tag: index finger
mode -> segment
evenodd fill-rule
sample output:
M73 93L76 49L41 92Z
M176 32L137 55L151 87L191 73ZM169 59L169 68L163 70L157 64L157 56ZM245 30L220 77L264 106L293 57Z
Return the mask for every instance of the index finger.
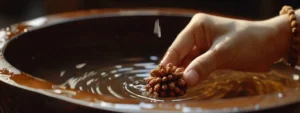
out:
M200 32L202 31L198 31L198 19L194 19L199 15L196 14L191 20L187 26L181 31L167 51L165 55L160 64L164 66L169 63L171 63L178 66L182 61L187 54L190 53L190 52L194 46L198 37L197 36L198 33L196 32Z

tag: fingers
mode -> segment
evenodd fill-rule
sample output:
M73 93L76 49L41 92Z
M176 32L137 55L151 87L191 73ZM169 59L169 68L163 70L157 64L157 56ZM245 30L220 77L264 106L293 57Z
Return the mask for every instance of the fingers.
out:
M175 65L177 65L181 64L182 61L186 55L190 53L194 46L194 45L198 45L196 43L202 42L206 42L202 40L205 38L204 35L200 35L198 34L203 34L203 30L201 29L204 27L200 27L198 26L202 26L203 21L205 21L205 15L201 14L196 14L192 19L188 25L182 30L176 38L175 40L169 48L162 61L161 60L161 65L166 65L167 63L171 63Z
M184 78L189 86L194 86L200 82L201 81L207 78L207 76L215 70L217 69L218 65L217 57L215 52L214 50L210 50L195 59L190 63L184 72Z
M161 65L166 65L167 63L171 63L175 65L179 65L184 56L185 56L191 51L193 46L194 46L194 40L193 31L194 27L191 27L194 25L189 24L191 25L186 26L186 28L177 36L175 40L169 48L162 61L161 60Z
M194 46L190 53L187 55L186 55L181 64L181 68L182 67L186 68L190 63L191 62L197 57L201 54L205 53L202 51L200 51L199 47L195 46Z

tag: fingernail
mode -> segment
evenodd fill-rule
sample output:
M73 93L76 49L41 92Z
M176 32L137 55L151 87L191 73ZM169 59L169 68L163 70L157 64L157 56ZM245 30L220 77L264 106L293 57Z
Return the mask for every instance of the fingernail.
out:
M193 86L197 84L199 80L199 76L197 72L194 70L190 70L186 73L184 73L184 78L186 81L188 85Z

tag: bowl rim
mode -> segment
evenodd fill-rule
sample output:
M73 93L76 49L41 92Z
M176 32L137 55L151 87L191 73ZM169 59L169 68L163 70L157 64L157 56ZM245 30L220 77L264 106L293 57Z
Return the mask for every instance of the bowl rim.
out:
M174 8L151 8L129 9L123 9L115 8L113 9L97 9L77 11L63 13L45 16L22 22L11 26L25 25L26 27L19 32L15 32L12 36L5 33L11 30L3 29L0 30L0 49L2 53L0 56L0 69L7 69L14 73L24 73L20 70L19 70L10 64L4 57L4 53L5 49L10 42L15 39L19 36L23 34L28 33L32 31L59 24L86 19L97 18L109 17L130 16L157 16L161 15L166 16L178 16L191 17L195 14L201 12L197 10L182 9ZM208 109L207 108L203 109L200 106L196 107L192 107L181 105L181 109L176 109L172 112L230 112L236 112L253 111L262 110L279 107L285 105L292 104L300 102L300 97L296 95L300 95L300 90L296 89L283 94L289 96L284 98L279 97L278 95L283 95L280 93L276 93L268 95L257 96L251 97L246 97L230 99L226 99L207 101L196 102L191 105L202 104L212 104L221 103L228 104L233 102L248 101L252 100L261 101L260 104L250 105L243 107L237 107L233 106L229 107L220 107L221 109L212 108ZM47 92L42 89L37 89L25 86L18 84L8 78L9 76L0 73L0 81L10 85L18 88L47 96L53 98L58 99L75 104L87 107L110 111L120 112L124 112L124 110L127 112L137 112L135 111L144 112L167 112L161 109L167 107L173 106L171 107L179 106L174 103L147 103L141 102L133 106L122 104L124 106L133 107L131 109L116 109L116 106L113 107L105 102L98 103L88 102L67 97ZM147 105L149 104L159 106L155 109L139 109L134 107L139 106ZM274 105L266 104L266 101L270 101L270 100L274 101ZM27 76L37 78L30 75ZM40 24L36 23L40 22Z

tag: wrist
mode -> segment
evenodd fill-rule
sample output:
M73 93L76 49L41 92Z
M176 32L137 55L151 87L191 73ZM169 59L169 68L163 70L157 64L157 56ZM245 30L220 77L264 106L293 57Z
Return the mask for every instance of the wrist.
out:
M280 13L281 16L278 16L277 22L278 34L279 40L284 40L289 42L286 42L288 48L284 55L285 60L287 60L287 63L293 67L296 65L297 65L298 59L299 49L299 45L298 38L296 38L300 35L297 36L297 29L299 29L300 28L296 25L298 24L299 26L300 16L300 9L293 11L292 10L290 6L284 6ZM290 13L291 12L293 13ZM287 31L288 30L290 31Z
M267 38L271 38L267 40L273 40L268 42L271 43L272 43L273 47L274 48L282 55L279 57L282 57L286 59L290 50L290 46L292 41L292 29L291 31L289 16L287 15L282 15L266 20L267 27L268 25L272 30L273 34L271 37L267 37Z

